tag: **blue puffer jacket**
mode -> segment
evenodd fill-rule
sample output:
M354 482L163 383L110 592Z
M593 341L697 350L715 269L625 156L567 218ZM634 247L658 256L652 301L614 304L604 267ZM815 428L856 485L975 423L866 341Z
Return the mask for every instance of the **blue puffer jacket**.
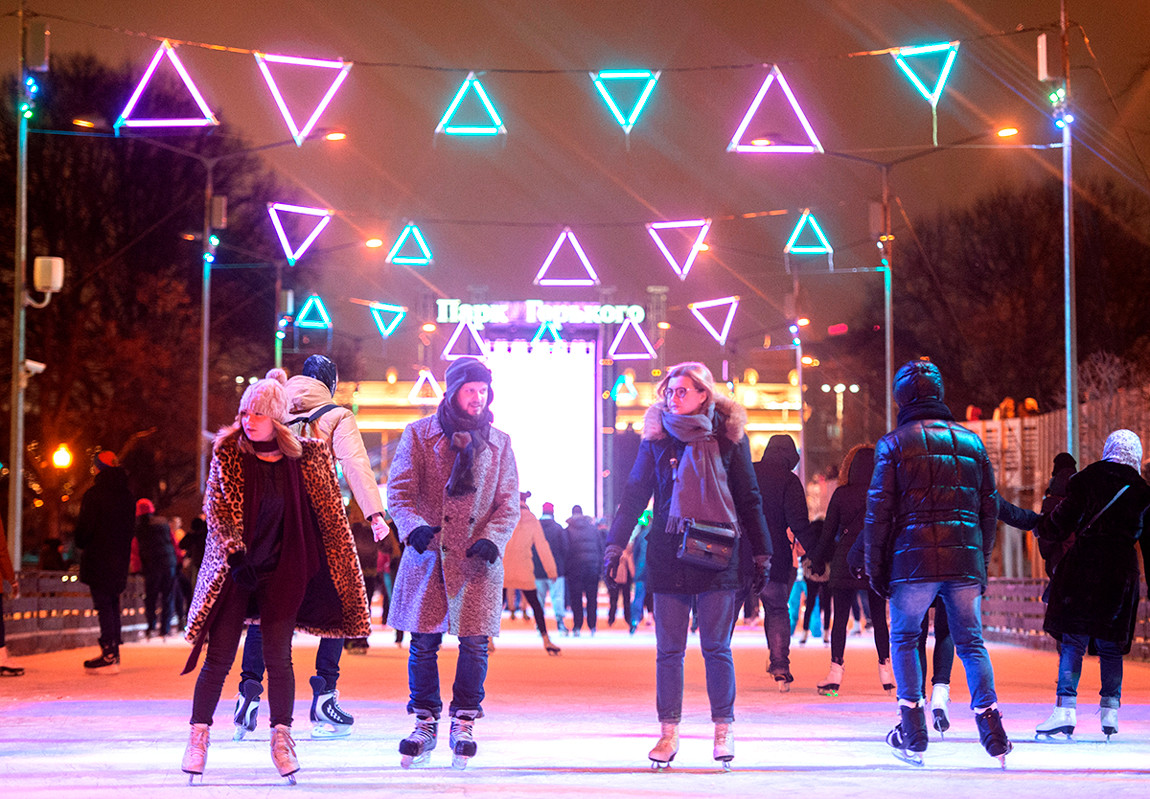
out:
M928 362L915 361L904 365L895 377L895 398L900 407L900 425L881 439L876 447L874 472L868 493L864 533L867 572L874 587L884 594L894 582L979 582L985 587L987 579L986 565L994 545L998 502L992 467L979 436L952 420L942 404L943 388L938 368Z

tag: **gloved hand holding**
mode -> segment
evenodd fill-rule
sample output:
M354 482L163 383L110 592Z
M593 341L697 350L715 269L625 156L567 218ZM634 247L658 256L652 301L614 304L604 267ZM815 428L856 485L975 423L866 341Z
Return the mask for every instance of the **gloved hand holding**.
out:
M885 599L889 599L892 594L888 578L870 576L869 581L871 590Z
M606 546L605 553L604 566L603 567L605 578L613 583L617 582L617 573L620 563L623 548L614 544Z
M258 573L248 560L245 553L241 551L235 551L228 555L227 560L232 578L239 587L249 591L254 591L258 586Z
M478 539L469 547L465 553L467 557L478 557L484 559L490 564L494 564L499 557L499 551L497 546L491 541L487 539Z
M411 547L419 554L424 554L436 534L441 530L441 526L434 526L422 525L412 530L407 539L407 545Z
M771 557L768 555L764 556L756 556L754 559L754 572L751 584L751 590L754 595L759 595L764 589L768 582L771 562Z

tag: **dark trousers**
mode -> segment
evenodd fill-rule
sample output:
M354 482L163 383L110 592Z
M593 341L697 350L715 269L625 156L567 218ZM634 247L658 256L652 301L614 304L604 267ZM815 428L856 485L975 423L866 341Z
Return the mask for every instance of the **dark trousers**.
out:
M940 598L937 598L931 606L934 610L935 646L933 652L931 679L931 684L950 684L953 665L955 657L955 646L950 630L946 610ZM917 647L923 676L923 693L926 697L925 685L926 665L926 644L929 631L930 613L924 615Z
M194 693L191 723L211 724L225 681L233 663L244 628L251 593L229 580L218 599L213 621L208 632L208 643L203 665L198 676ZM267 664L269 720L271 726L282 724L291 727L295 688L294 673L291 656L292 636L301 597L293 603L284 603L283 599L269 600L269 577L263 577L255 591L260 609L263 659Z
M810 623L814 615L816 604L820 608L822 617L822 628L825 632L831 623L831 607L829 583L825 581L821 582L805 580L807 596L805 606L802 630L810 631Z
M630 581L618 585L612 581L608 580L607 585L609 602L608 613L608 626L613 625L617 615L617 608L620 598L622 599L623 616L629 627L632 622L631 595L631 585Z
M254 680L262 683L265 669L265 647L263 643L262 618L261 623L249 625L242 658L241 683L245 680ZM325 690L330 692L336 690L339 674L339 663L343 650L344 638L321 638L317 650L315 665L317 675L323 677L326 685Z
M831 661L843 665L846 640L846 630L852 604L856 600L858 591L853 588L835 588L831 590L833 607L833 623L831 633ZM874 634L876 651L880 662L888 660L890 656L889 631L887 622L886 601L882 596L868 590L868 601L871 623Z
M536 626L541 636L547 635L547 631L542 604L535 589L527 590L520 590L524 600L531 606Z
M122 644L121 633L121 618L120 593L96 587L90 586L90 590L93 606L97 613L100 629L99 642L101 646L118 646Z
M573 612L573 620L572 629L577 632L582 628L584 617L584 597L586 601L586 613L588 630L595 631L597 623L597 596L599 584L599 579L598 575L587 577L577 574L567 576L568 600Z
M170 620L174 613L174 600L175 578L174 572L165 571L145 572L145 610L146 632L150 633L157 628L161 636L167 636L170 630ZM157 625L157 603L159 607L158 628Z

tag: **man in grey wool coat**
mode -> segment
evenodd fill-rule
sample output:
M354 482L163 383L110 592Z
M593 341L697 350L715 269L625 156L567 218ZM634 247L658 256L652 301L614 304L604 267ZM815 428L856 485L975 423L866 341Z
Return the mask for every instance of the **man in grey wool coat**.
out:
M456 359L446 370L446 391L436 413L406 426L388 474L388 509L407 548L396 577L388 623L397 630L410 631L408 712L416 716L415 730L399 744L403 767L425 763L436 745L438 720L443 708L436 657L445 632L459 637L459 654L450 706L453 767L464 768L477 749L473 734L473 722L482 715L489 637L499 634L503 577L502 553L520 517L517 468L508 435L492 426L490 370L474 357Z

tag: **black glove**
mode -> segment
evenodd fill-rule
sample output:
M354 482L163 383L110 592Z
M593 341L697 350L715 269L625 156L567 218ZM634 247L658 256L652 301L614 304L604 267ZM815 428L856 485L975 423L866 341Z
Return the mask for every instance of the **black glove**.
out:
M258 574L256 570L248 561L244 552L236 551L228 555L227 560L232 578L239 587L250 592L255 590L258 586Z
M441 526L432 526L422 525L412 530L407 539L407 545L411 547L419 554L424 554L434 536L441 530Z
M478 539L469 547L465 553L467 557L478 557L484 559L490 564L494 564L499 557L499 551L497 546L491 541L487 539Z
M889 599L892 594L888 578L881 578L871 577L869 581L871 590L885 599Z
M604 574L607 580L613 583L617 582L617 573L619 566L623 549L617 545L612 544L607 546L605 550L604 569Z
M754 573L752 578L751 587L752 594L759 595L765 588L769 580L770 566L770 556L755 559Z

